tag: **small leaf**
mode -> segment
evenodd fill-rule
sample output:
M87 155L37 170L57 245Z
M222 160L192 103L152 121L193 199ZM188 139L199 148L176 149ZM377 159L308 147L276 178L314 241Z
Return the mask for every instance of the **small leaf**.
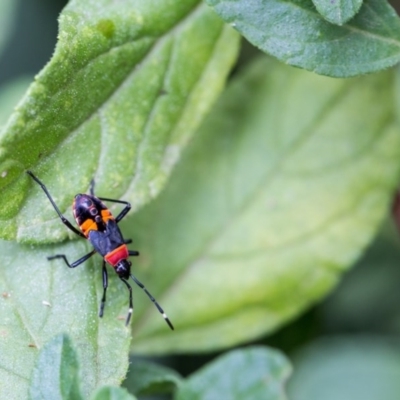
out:
M149 362L134 359L130 366L125 384L129 390L137 395L153 394L158 393L169 393L176 389L180 384L182 380L178 373L169 368Z
M69 337L63 334L60 334L44 345L43 349L40 352L35 366L32 375L29 395L31 400L67 400L72 399L77 400L82 398L79 387L80 386L79 375L79 368L76 354L73 348Z
M291 368L287 359L279 351L261 347L255 347L239 350L235 350L218 358L189 377L178 389L176 400L195 400L218 399L231 400L236 399L257 400L261 399L276 400L286 400L284 385L291 372Z
M392 66L400 61L400 20L393 8L384 0L365 0L358 14L350 21L341 27L333 25L323 19L310 0L206 0L224 21L231 24L253 44L265 52L276 57L283 62L325 75L337 77L348 77L376 71Z
M137 398L127 392L126 389L121 388L117 387L103 387L97 391L91 398L91 400L134 400Z
M172 334L165 328L161 317L149 302L142 301L137 305L132 348L136 352L159 353L215 350L259 337L275 330L331 291L344 271L352 265L373 237L386 212L399 177L400 133L395 121L393 90L395 83L393 71L352 79L341 80L323 77L263 59L255 63L232 83L189 147L165 191L123 227L127 237L132 237L141 255L134 263L133 273L150 288L177 329Z
M319 13L328 21L334 24L338 25L342 25L348 21L356 15L360 8L363 3L363 0L342 0L338 1L326 0L312 0Z
M333 400L357 399L370 400L384 399L389 400L395 400L399 399L400 385L400 342L383 337L363 337L358 335L354 337L344 337L325 339L313 343L301 351L295 359L294 363L295 367L293 376L289 382L288 388L289 398L295 400L301 399L314 400L328 399Z
M27 399L29 381L41 350L50 339L61 333L68 333L76 350L83 379L81 385L82 394L85 399L97 388L104 385L119 385L125 376L128 366L128 356L130 332L125 326L125 320L128 310L128 292L114 272L110 271L105 311L103 319L97 316L102 293L101 262L97 255L84 264L74 269L68 269L61 260L47 261L46 256L64 252L71 261L88 252L89 247L86 242L70 243L64 245L35 247L20 245L10 242L0 241L0 340L0 399ZM48 364L53 368L53 363Z
M38 190L31 191L33 183L24 171L31 168L46 183L63 212L69 208L74 194L87 191L91 179L95 177L99 196L129 199L135 210L157 195L165 183L183 148L222 88L227 74L236 57L239 35L226 25L206 6L198 0L129 0L120 3L110 0L91 1L74 0L69 2L60 17L59 41L52 59L38 75L4 129L0 141L0 234L2 238L33 242L55 242L66 238L68 233L59 222L54 212Z

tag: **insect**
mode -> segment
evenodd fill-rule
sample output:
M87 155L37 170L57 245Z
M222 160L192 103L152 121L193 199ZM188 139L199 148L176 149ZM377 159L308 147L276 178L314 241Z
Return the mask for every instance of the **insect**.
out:
M69 268L75 268L97 253L103 257L102 273L103 283L103 295L101 301L99 312L99 317L103 316L106 299L106 293L108 286L108 276L106 267L106 263L112 266L121 280L126 286L129 291L129 310L126 319L126 326L129 324L133 310L132 288L128 282L130 277L144 291L162 315L169 326L173 330L174 328L166 314L155 299L146 288L131 272L131 262L127 259L131 256L139 256L139 252L127 249L127 244L131 243L131 239L125 240L120 230L118 224L126 215L129 211L131 207L130 203L125 201L106 198L99 198L94 195L94 181L92 180L90 187L90 194L77 194L74 199L72 208L74 216L80 230L74 227L69 221L61 212L51 196L47 188L30 170L26 171L45 193L62 222L66 227L79 236L89 240L94 248L92 251L70 264L67 258L64 254L59 254L52 256L46 258L50 260L61 258ZM126 205L121 212L114 218L110 211L102 201L107 201Z

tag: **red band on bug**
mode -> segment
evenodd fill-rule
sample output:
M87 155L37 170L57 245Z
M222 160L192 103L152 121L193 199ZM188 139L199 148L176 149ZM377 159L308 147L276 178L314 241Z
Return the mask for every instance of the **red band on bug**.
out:
M128 258L129 256L129 252L127 246L124 244L114 250L106 255L103 259L112 266L115 267L120 261Z

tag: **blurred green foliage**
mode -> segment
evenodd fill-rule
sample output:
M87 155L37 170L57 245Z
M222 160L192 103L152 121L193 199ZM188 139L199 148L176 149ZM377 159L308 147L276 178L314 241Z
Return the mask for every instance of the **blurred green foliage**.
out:
M386 69L400 60L400 18L386 1L370 0L335 3L317 0L231 0L153 0L128 0L122 6L110 0L91 0L63 2L33 0L29 3L6 1L0 7L0 237L11 241L0 241L0 399L125 399L172 398L178 400L208 399L295 400L393 400L398 398L400 366L399 234L390 210L400 173L399 82L398 69ZM104 319L96 317L102 293L101 262L97 256L73 271L45 257L62 252L74 260L92 249L87 241L57 243L70 238L41 191L23 172L31 167L47 185L59 206L71 220L70 203L75 193L85 191L94 176L98 195L132 201L133 211L120 226L140 254L132 269L161 303L177 329L171 333L143 292L137 287L131 330L122 325L127 309L127 292L115 274L111 274ZM358 76L351 79L334 79L286 66L245 44L238 63L221 98L215 103L236 60L239 35L216 15L243 34L255 46L288 64L335 77ZM56 18L60 12L58 42L55 34ZM229 350L249 342L255 345Z

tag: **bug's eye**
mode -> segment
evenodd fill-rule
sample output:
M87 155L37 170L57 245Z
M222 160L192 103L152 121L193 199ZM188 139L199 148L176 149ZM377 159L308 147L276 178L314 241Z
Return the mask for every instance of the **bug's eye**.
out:
M90 199L86 198L82 201L82 205L87 208L91 208L89 207L93 206L93 202Z
M90 208L90 214L93 216L97 215L98 213L97 209L95 208Z

